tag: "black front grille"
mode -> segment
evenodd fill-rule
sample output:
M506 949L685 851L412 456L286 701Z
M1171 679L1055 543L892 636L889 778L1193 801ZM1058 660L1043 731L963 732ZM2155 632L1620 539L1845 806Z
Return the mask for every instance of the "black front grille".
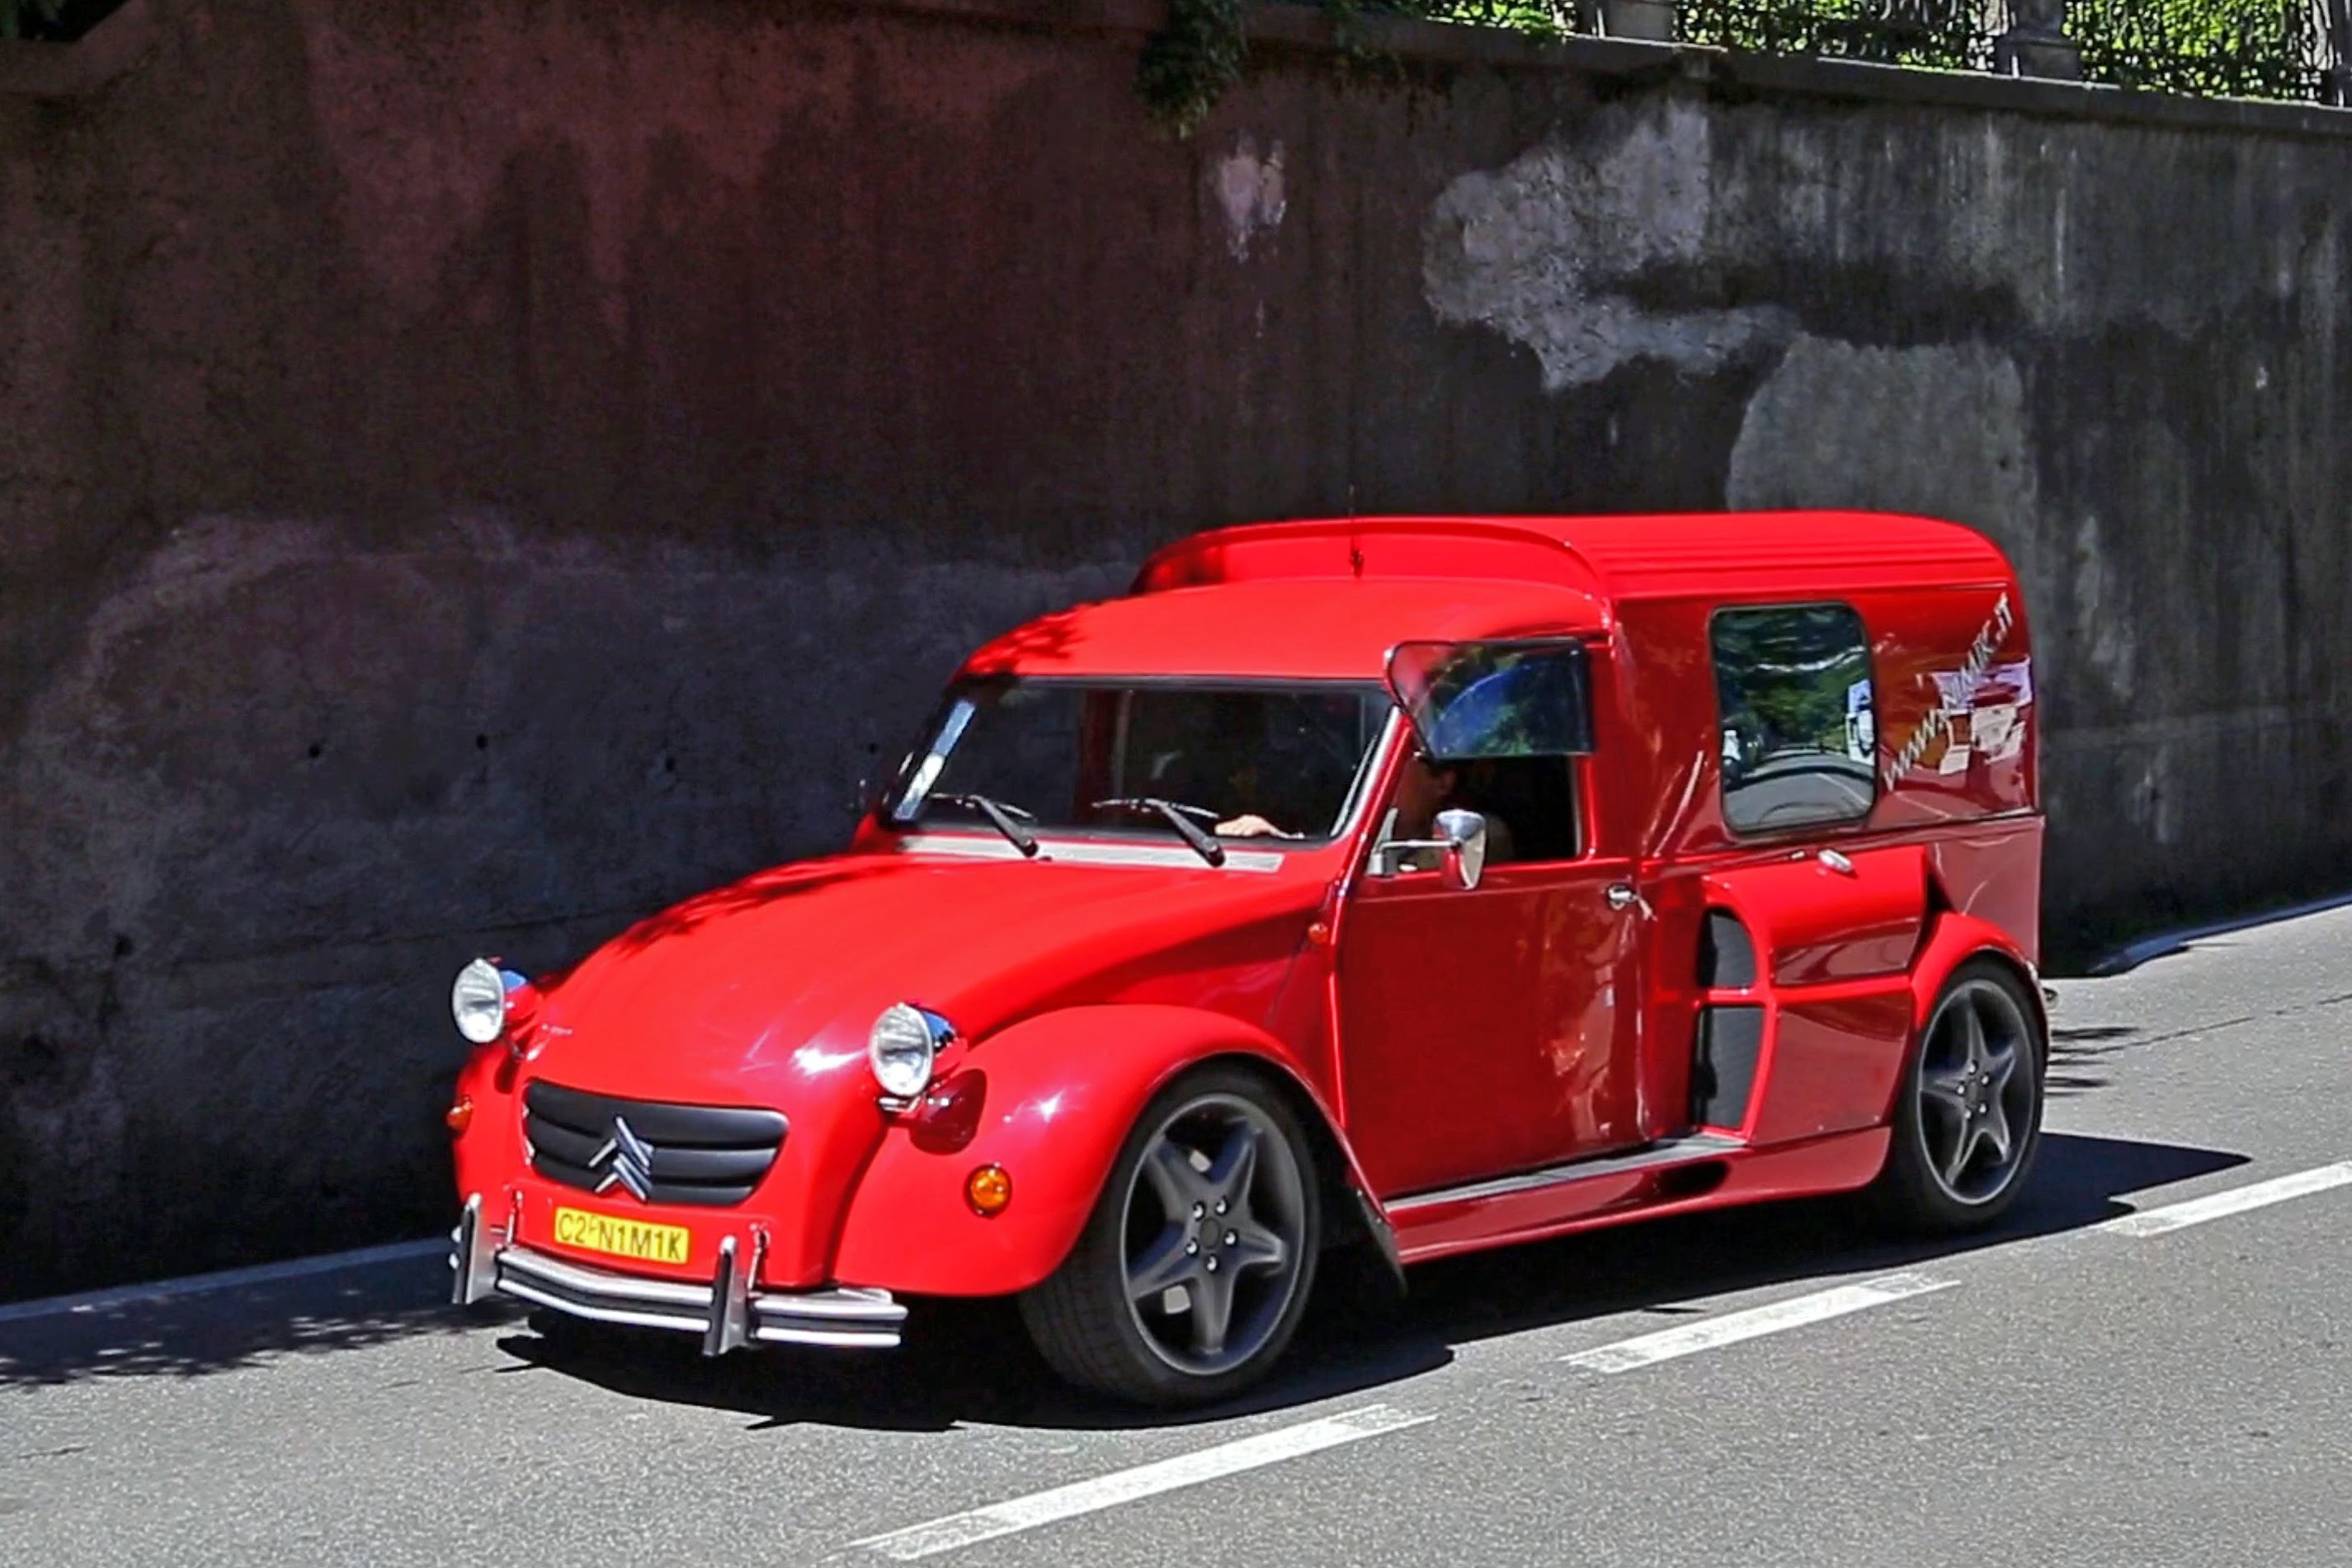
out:
M607 1097L537 1080L525 1090L525 1130L534 1169L550 1179L592 1192L630 1190L617 1176L608 1146L617 1143L616 1122L624 1121L635 1140L651 1151L647 1203L723 1207L743 1202L774 1163L788 1130L786 1118L776 1111L757 1107L690 1105Z

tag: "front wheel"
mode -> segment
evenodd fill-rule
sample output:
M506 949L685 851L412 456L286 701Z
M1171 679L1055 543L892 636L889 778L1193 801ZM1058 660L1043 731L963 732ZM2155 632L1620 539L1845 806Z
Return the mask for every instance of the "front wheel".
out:
M1946 984L1913 1051L1898 1092L1887 1162L1869 1195L1882 1217L1908 1230L1949 1233L1990 1226L2014 1203L2029 1174L2040 1141L2046 1048L2038 1009L2024 985L2004 964L1978 958L1961 966Z
M1020 1299L1025 1325L1047 1362L1072 1382L1116 1396L1160 1406L1195 1405L1230 1396L1261 1377L1285 1351L1302 1313L1315 1275L1321 1224L1312 1153L1297 1116L1255 1072L1220 1064L1187 1074L1153 1099L1130 1132L1077 1244L1055 1274Z

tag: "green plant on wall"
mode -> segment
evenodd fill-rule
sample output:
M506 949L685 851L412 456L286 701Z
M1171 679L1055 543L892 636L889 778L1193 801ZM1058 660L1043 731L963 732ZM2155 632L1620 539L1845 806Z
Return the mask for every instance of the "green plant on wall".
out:
M2302 99L2315 95L2322 50L2317 7L2306 0L2076 0L2065 9L2065 33L2082 47L2085 76L2092 80L2195 94Z
M1154 122L1176 137L1189 136L1222 96L1241 78L1246 50L1242 0L1171 0L1166 23L1145 45L1139 66L1138 92Z
M1984 30L1985 8L1978 0L1679 0L1677 22L1682 41L1769 54L1829 56L1889 65L1951 68L1982 68L1990 58L1990 35Z
M1180 138L1189 136L1230 88L1242 79L1247 57L1245 11L1250 0L1171 0L1166 23L1145 45L1139 66L1138 92L1150 116L1161 130ZM1557 37L1569 30L1546 0L1307 0L1335 17L1335 38L1343 71L1351 76L1392 76L1395 62L1364 42L1360 21L1368 14L1507 28L1536 37Z
M2196 94L2305 99L2319 96L2330 52L2314 0L2067 0L2063 32L2081 47L2085 77L2095 81ZM1899 66L1983 69L1991 65L2000 8L1979 0L1677 0L1677 32L1682 41L1767 54L1825 56ZM1138 92L1156 124L1180 138L1190 134L1245 71L1247 0L1171 0L1166 26L1144 47ZM1335 16L1340 68L1345 76L1395 76L1396 64L1362 42L1361 18L1375 14L1509 30L1546 39L1563 36L1590 0L1308 0Z

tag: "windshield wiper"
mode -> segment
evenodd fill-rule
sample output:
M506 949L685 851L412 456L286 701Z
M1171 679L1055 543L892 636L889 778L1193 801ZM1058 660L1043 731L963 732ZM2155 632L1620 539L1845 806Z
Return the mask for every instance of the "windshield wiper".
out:
M1000 802L987 796L975 793L940 793L928 797L928 801L964 807L977 811L1010 841L1024 857L1034 857L1038 852L1038 844L1034 837L1022 827L1016 818L1035 822L1034 815L1019 807Z
M1088 810L1121 809L1132 810L1149 810L1161 816L1211 866L1222 866L1226 857L1223 844L1190 819L1187 812L1204 816L1213 823L1219 820L1215 812L1201 807L1187 805L1155 797L1120 797L1094 801Z

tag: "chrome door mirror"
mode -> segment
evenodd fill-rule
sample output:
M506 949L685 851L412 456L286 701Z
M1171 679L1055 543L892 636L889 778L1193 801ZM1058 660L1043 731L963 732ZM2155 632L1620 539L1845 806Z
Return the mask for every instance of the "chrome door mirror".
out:
M1398 874L1408 858L1423 852L1435 852L1440 855L1439 867L1447 887L1461 890L1475 888L1481 880L1487 845L1487 823L1482 813L1460 809L1439 811L1435 824L1439 837L1429 840L1386 839L1373 850L1370 873L1381 878Z
M1457 809L1440 811L1435 821L1444 848L1441 867L1447 886L1463 890L1475 888L1481 880L1486 851L1487 827L1484 815L1473 810Z

